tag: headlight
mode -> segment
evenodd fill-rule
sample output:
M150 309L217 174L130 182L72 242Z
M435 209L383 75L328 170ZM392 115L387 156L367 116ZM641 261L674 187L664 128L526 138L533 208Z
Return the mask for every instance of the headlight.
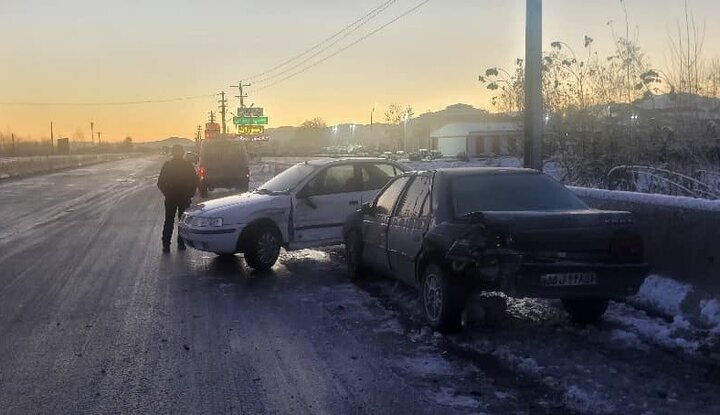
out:
M218 227L223 226L223 218L203 217L193 217L191 223L192 226L199 227Z

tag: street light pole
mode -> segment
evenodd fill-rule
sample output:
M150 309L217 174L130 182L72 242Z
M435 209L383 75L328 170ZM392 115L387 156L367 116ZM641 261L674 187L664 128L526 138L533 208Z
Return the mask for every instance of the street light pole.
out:
M525 71L524 156L524 167L543 171L543 108L542 85L542 0L526 0L526 40Z

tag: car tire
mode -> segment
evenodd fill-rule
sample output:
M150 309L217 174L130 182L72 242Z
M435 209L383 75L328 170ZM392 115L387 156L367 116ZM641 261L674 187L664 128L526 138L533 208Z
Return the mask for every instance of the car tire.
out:
M258 271L267 271L275 264L279 255L281 246L281 237L277 231L269 226L259 226L249 230L246 239L243 243L245 260L249 266Z
M366 275L364 264L362 262L362 253L363 249L362 242L362 238L360 232L356 230L353 230L348 233L345 238L345 249L347 269L348 275L351 280L356 281L363 279Z
M423 311L429 324L433 329L446 333L459 331L462 327L462 315L463 307L458 300L457 288L453 286L452 282L447 271L440 265L435 263L431 263L424 269L421 287L421 295Z
M609 299L583 298L570 298L566 299L562 299L563 309L569 314L572 321L577 324L583 324L581 325L596 323L601 319L608 307L609 303Z
M198 187L198 190L201 197L206 198L207 198L208 194L208 188L206 184L207 183L200 183Z

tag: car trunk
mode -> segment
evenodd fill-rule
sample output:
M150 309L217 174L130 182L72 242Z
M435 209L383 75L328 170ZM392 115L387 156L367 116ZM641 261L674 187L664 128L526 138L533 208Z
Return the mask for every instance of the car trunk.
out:
M520 250L538 257L565 259L589 259L600 256L605 257L610 253L611 243L618 234L630 232L631 216L626 212L599 211L593 210L580 210L578 211L534 211L512 212L483 212L484 222L488 228L496 233L501 243L510 248Z

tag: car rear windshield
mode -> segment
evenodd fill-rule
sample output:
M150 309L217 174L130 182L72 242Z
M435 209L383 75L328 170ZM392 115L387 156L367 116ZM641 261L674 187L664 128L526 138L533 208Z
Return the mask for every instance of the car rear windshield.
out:
M317 169L317 167L303 163L301 164L297 164L282 172L262 185L258 190L264 190L272 192L285 192L293 189L304 179Z
M228 160L244 160L246 156L245 144L241 142L229 141L219 141L213 142L205 141L203 144L202 153L203 161L208 162L212 162Z
M451 179L451 194L454 216L459 218L475 212L492 211L531 211L554 210L574 210L588 208L583 202L558 182L544 175L538 174L479 174L455 177Z

